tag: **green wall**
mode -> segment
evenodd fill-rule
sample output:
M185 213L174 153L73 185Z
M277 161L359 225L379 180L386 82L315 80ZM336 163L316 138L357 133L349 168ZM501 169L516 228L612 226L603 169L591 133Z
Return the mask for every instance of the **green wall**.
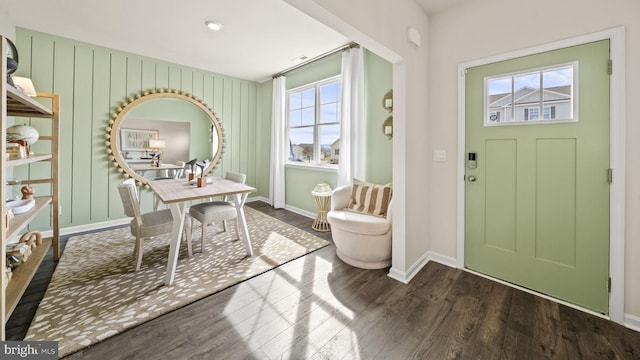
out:
M383 106L383 98L387 91L391 90L393 79L392 74L393 68L392 64L371 52L366 52L366 89L367 143L367 150L365 170L365 176L367 181L380 184L385 184L392 181L392 141L382 132L382 123L391 115Z
M60 178L61 227L65 228L120 219L124 216L116 185L124 179L108 162L104 137L108 119L122 101L144 90L156 88L171 88L186 91L204 100L221 121L226 133L226 146L220 167L215 172L217 176L231 170L247 173L249 184L258 190L252 195L269 198L272 80L261 84L76 41L18 27L16 44L20 54L20 65L16 75L31 77L38 91L60 94L61 103ZM381 133L381 125L388 114L381 104L383 95L392 87L392 65L368 51L366 55L367 79L367 149L366 180L381 183L391 182L391 142ZM316 183L325 182L336 187L336 171L287 167L286 172L286 201L288 206L315 213L316 206L310 193ZM341 54L336 54L287 74L287 87L292 88L340 74ZM45 176L51 171L50 165L39 163L15 168L12 177ZM16 123L29 123L45 134L46 120L15 118ZM50 228L50 213L44 213L33 223L33 227L42 230ZM142 191L142 206L144 211L151 210L152 196L151 191ZM42 195L48 192L49 188L35 188Z
M365 168L365 180L372 182L384 184L392 181L392 143L382 132L382 122L390 115L382 105L382 100L386 92L392 88L392 64L367 50L365 56L366 78L366 91L365 95L367 126L366 130L367 152ZM311 193L316 184L325 182L330 184L332 188L336 188L337 178L337 170L315 169L313 167L287 166L285 173L286 188L285 199L287 206L291 206L308 212L315 213L317 208ZM341 74L341 52L291 72L287 74L286 88L290 89Z
M61 228L119 219L124 216L116 185L124 179L108 164L104 141L105 127L116 106L128 97L151 88L170 88L182 90L195 95L211 106L226 130L226 146L221 165L215 172L219 175L231 170L247 173L249 184L258 188L258 195L268 194L268 166L264 166L264 153L268 153L268 134L263 129L259 103L263 98L260 84L157 60L29 30L18 28L16 44L20 55L20 65L16 75L31 77L38 91L59 93L61 101L60 176ZM14 177L25 177L29 174L50 172L50 168L39 168L40 164L15 168ZM43 214L33 225L37 228L49 228L50 214ZM142 193L142 207L149 210L152 201L150 190ZM29 122L38 129L45 129L41 119L16 119L16 122Z

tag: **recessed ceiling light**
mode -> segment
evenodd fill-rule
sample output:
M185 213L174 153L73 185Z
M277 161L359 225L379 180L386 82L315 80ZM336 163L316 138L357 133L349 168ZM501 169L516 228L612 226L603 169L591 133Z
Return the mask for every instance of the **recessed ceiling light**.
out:
M208 28L214 31L218 31L222 29L224 27L219 23L217 23L213 21L206 21L206 23L205 23Z

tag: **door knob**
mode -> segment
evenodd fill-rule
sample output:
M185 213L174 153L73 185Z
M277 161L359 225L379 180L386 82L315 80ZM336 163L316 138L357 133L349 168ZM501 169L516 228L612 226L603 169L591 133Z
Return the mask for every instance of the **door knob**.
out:
M468 176L468 181L470 182L474 182L476 181L476 177L472 175L470 176Z

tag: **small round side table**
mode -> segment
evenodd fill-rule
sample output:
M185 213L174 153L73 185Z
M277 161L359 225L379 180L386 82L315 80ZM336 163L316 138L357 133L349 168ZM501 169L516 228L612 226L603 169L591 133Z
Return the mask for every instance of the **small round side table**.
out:
M332 192L320 192L312 191L312 195L314 196L318 211L317 215L313 223L312 228L313 229L320 232L327 232L331 231L330 226L327 220L327 213L330 208L331 198Z

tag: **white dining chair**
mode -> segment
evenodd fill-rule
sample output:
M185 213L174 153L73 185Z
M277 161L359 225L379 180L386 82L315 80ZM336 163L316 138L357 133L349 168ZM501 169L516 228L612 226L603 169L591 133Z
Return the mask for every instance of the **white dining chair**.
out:
M141 213L139 202L139 198L135 182L131 178L118 185L118 189L126 215L133 218L130 223L130 228L132 235L136 236L136 241L134 249L135 271L139 270L141 266L143 251L144 239L172 232L173 224L173 217L169 209ZM188 255L192 256L192 248L190 239L187 239Z
M180 169L176 169L174 173L174 178L177 179L182 178L184 174L185 170L186 162L182 161L177 161L175 165L180 166Z
M201 251L204 251L204 242L207 226L215 222L222 222L223 228L223 232L227 232L227 220L234 220L236 240L239 240L239 230L238 217L236 205L233 201L229 201L226 195L222 201L213 201L205 202L190 206L189 211L190 217L200 222L202 226L201 241ZM231 172L227 172L224 178L242 184L246 184L246 174ZM191 233L193 233L193 228L195 221L191 220Z

